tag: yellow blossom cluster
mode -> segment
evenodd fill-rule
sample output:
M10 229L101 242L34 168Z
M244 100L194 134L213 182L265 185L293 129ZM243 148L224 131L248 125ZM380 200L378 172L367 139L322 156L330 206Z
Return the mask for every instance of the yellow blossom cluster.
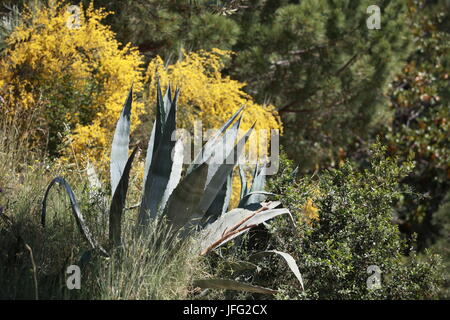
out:
M122 46L115 38L115 34L101 22L109 13L102 10L95 10L92 4L87 8L80 7L76 26L70 25L74 13L68 10L68 5L60 1L50 1L48 6L28 8L22 13L22 22L7 39L8 47L0 60L0 94L14 109L6 110L5 114L16 115L41 106L40 114L44 121L37 127L31 129L48 131L40 141L35 141L59 156L72 160L73 153L82 159L89 158L99 159L104 156L112 136L114 126L130 87L133 83L137 93L142 87L142 60L138 50L128 45ZM64 135L66 130L69 134L71 146L56 151L54 146L49 146L47 141ZM143 114L143 104L137 103L134 108L134 115ZM139 120L137 116L133 120L134 126L138 126ZM59 144L64 139L60 137Z
M302 219L304 218L309 223L310 223L315 220L319 220L319 209L314 205L313 200L314 199L309 198L303 206L302 209L303 215Z

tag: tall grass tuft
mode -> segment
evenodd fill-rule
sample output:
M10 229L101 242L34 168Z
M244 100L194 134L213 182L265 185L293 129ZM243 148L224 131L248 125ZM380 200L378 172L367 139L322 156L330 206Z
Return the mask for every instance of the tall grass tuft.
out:
M182 240L171 233L169 224L162 220L151 221L146 234L133 235L132 229L135 220L130 217L125 222L123 246L115 249L109 258L98 257L95 263L95 269L88 277L95 280L91 287L92 291L91 296L101 299L184 299L189 296L189 289L193 274L197 272L199 257L191 251L191 241L187 239Z

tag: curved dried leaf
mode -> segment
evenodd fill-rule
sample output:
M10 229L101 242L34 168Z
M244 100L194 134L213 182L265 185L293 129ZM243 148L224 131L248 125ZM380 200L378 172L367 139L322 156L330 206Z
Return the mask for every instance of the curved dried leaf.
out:
M261 255L268 254L272 254L272 253L276 254L280 256L285 260L288 265L288 266L293 273L299 281L303 290L304 290L304 286L302 277L297 264L295 260L290 254L283 252L275 250L270 250L266 251L260 252L252 256L255 257Z
M199 243L200 254L204 255L227 242L248 231L249 229L275 217L284 214L289 213L289 210L285 208L277 209L272 209L280 204L276 201L274 204L270 203L266 206L262 207L256 211L252 211L240 208L232 210L223 215L214 222L207 226L200 236Z

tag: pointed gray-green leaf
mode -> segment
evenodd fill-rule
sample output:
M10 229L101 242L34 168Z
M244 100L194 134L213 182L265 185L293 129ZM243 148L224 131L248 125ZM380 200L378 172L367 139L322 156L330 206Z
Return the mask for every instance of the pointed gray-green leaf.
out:
M172 156L172 152L177 142L172 139L172 135L176 128L176 106L178 95L178 90L177 92L163 128L163 134L155 154L153 154L151 163L145 182L144 190L141 203L139 217L139 223L145 225L147 224L150 218L155 218L160 210L160 203L166 189L169 181L173 163Z
M260 203L264 201L266 197L267 196L275 196L276 194L270 192L264 191L253 191L255 192L250 192L245 195L242 199L238 207L243 208L253 203ZM257 202L253 201L248 201L248 198L252 198L250 197L255 196L257 195L262 195L264 196L264 200L262 201Z
M164 108L166 117L164 119L166 120L168 114L170 110L170 108L173 102L172 97L171 88L170 83L167 88L166 92L163 98Z
M205 161L202 160L208 159L208 155L210 155L215 147L216 143L220 142L220 137L233 122L241 113L245 107L244 105L234 114L227 120L223 126L219 129L215 135L206 142L202 149L200 153L194 156L194 160L192 164L188 167L187 173L189 173Z
M167 116L168 112L166 112L166 107L164 101L164 100L161 89L160 83L158 80L157 87L157 117L162 125L165 123Z
M169 180L165 191L162 199L159 206L163 211L170 196L178 184L182 176L183 162L184 151L183 146L183 142L181 139L176 142L173 152L173 162Z
M152 163L154 157L161 143L161 138L163 130L166 120L166 116L169 112L169 110L166 111L165 105L163 101L159 80L158 79L157 86L157 91L156 98L157 96L156 109L156 118L153 124L152 130L148 144L144 169L143 190L145 187L146 179Z
M195 288L196 287L204 288L228 290L241 291L251 292L264 294L268 294L272 295L277 293L277 291L272 289L262 287L248 284L240 282L234 280L224 279L204 279L202 280L194 280L193 284Z
M264 191L253 191L255 192L250 192L245 195L240 201L238 207L239 208L246 208L254 204L258 204L265 201L268 195L269 196L275 196L276 194L270 192ZM256 201L249 201L252 197L256 197L254 196L262 196L263 201L254 202Z
M241 185L240 200L242 200L244 196L248 193L248 187L247 183L246 174L244 168L241 166L239 166L239 174Z
M57 177L51 181L45 193L42 205L41 218L41 223L44 228L46 223L47 199L50 191L55 184L58 184L62 186L69 197L70 202L73 215L80 232L90 245L94 249L98 249L103 255L107 255L106 251L101 247L93 237L84 219L80 209L74 193L70 186L63 177Z
M132 98L133 91L131 87L116 127L111 148L110 165L111 195L113 195L116 189L124 170L128 157L129 145L129 141L131 120Z
M232 194L232 188L233 190L232 183L232 173L228 176L227 181L226 192L225 199L221 214L223 214L227 212L230 205L230 202Z
M204 190L206 182L208 167L207 163L203 163L189 174L182 179L169 198L165 212L168 221L177 229L184 227L193 221L199 221L203 215L198 210L198 206L204 194Z
M109 235L110 243L115 246L121 245L121 241L122 215L125 204L128 189L129 179L129 175L134 158L138 149L137 146L133 151L128 160L125 166L124 171L111 201L109 217Z
M156 121L155 119L153 126L148 144L146 155L145 163L144 167L144 171L143 188L144 190L146 179L148 175L148 171L149 171L153 156L154 153L156 153L155 146L159 145L160 140L155 142L156 136Z
M226 219L229 213L227 213L219 218L217 221L212 224L207 226L209 234L207 232L201 242L201 253L206 254L205 250L210 251L230 241L244 233L248 232L250 228L251 228L263 223L268 220L272 219L277 216L289 213L288 209L282 208L280 209L275 209L264 211L255 215L255 216L239 226L239 232L234 233L228 237L224 238L223 233L233 228L236 224L231 224L225 221L225 227L218 225L216 230L212 225L220 221L224 216ZM243 209L236 209L239 210L244 210L247 212L242 215L239 215L244 217L238 222L240 222L249 216L254 212ZM222 233L217 232L217 230L223 230Z
M236 149L234 148L236 140L239 130L242 118L242 116L234 123L232 127L223 134L222 139L218 141L210 151L212 153L205 152L206 157L210 158L209 168L208 175L207 183L209 183L214 175L222 164L235 164L237 160L234 157Z
M204 197L202 199L199 207L201 212L205 213L218 193L225 182L227 178L231 173L237 161L236 159L239 159L240 155L244 148L245 144L248 139L254 128L254 124L238 142L227 156L224 164L219 165L214 174L206 185ZM210 172L208 172L209 177Z
M220 215L226 211L228 206L231 195L231 191L232 173L230 173L222 187L205 214L203 218L203 225L214 222Z
M296 178L299 170L299 166L295 166L297 167L292 171L291 176L294 178Z
M263 207L263 206L268 208L270 209L274 209L280 206L282 202L278 201L270 201L272 202L255 203L248 205L242 208L248 210L255 211Z
M276 254L282 257L286 262L288 266L300 283L301 286L304 291L304 286L302 277L297 264L295 260L290 254L283 252L275 250L269 250L267 251L260 252L252 256L252 258L256 257L260 255L271 254Z
M257 203L264 201L265 201L266 197L265 196L264 191L266 180L265 170L266 166L264 164L261 168L257 163L253 177L251 188L250 188L249 192L252 195L248 197L246 201L246 204Z

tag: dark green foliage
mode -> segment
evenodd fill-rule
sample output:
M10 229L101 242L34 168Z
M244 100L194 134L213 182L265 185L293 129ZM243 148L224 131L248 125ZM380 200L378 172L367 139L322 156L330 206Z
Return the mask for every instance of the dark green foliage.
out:
M178 56L180 49L192 50L218 48L223 49L230 49L236 42L239 35L239 28L236 22L226 16L225 5L220 4L222 1L156 0L132 0L118 1L98 0L94 2L96 7L103 7L114 12L106 21L117 34L117 39L124 44L130 42L139 47L140 52L151 58L159 54L166 60L173 55ZM90 4L91 0L83 0L84 5ZM76 0L71 2L76 4L80 1Z
M397 226L392 223L394 202L405 193L397 181L402 178L412 169L411 163L405 163L400 166L392 159L384 157L385 150L377 146L372 149L370 161L363 170L348 161L341 168L324 172L316 179L304 179L294 182L291 173L294 167L284 159L282 173L270 181L272 192L279 193L284 205L291 210L297 221L297 226L293 227L291 222L285 219L277 219L270 227L271 238L267 246L275 246L285 251L292 252L299 265L305 284L305 293L296 287L290 274L281 272L287 268L275 260L269 262L270 268L266 275L268 284L275 288L290 281L291 285L285 286L280 298L337 299L424 299L435 298L440 278L439 257L427 254L419 259L412 251L403 245ZM377 265L382 271L381 289L368 290L366 282L369 276L366 269L371 265ZM310 198L318 209L319 220L304 219L305 212L304 206Z
M450 29L442 28L443 24L449 17L448 4L441 2L433 6L429 5L418 11L424 5L423 1L416 1L417 15L412 30L415 36L415 49L409 58L409 62L397 76L389 91L390 105L395 114L393 121L385 129L386 142L391 153L396 156L405 159L412 155L416 165L414 171L404 180L419 196L414 194L408 195L399 203L398 208L402 231L408 234L418 233L419 249L427 247L436 239L440 226L432 224L433 215L438 209L443 199L450 189L450 123L449 119L450 109L449 71L450 65Z
M372 130L384 117L383 105L384 101L383 93L392 75L409 52L410 38L406 6L404 1L380 1L376 4L381 8L381 30L369 30L366 25L367 8L374 1L325 1L308 0L304 1L251 1L248 9L239 12L236 16L242 29L239 42L233 47L238 53L230 72L250 85L248 90L261 101L270 101L278 107L283 117L285 129L284 145L289 145L288 153L291 158L302 163L302 170L312 170L315 166L326 167L335 164L341 150L347 152L359 148L358 144L368 139Z

